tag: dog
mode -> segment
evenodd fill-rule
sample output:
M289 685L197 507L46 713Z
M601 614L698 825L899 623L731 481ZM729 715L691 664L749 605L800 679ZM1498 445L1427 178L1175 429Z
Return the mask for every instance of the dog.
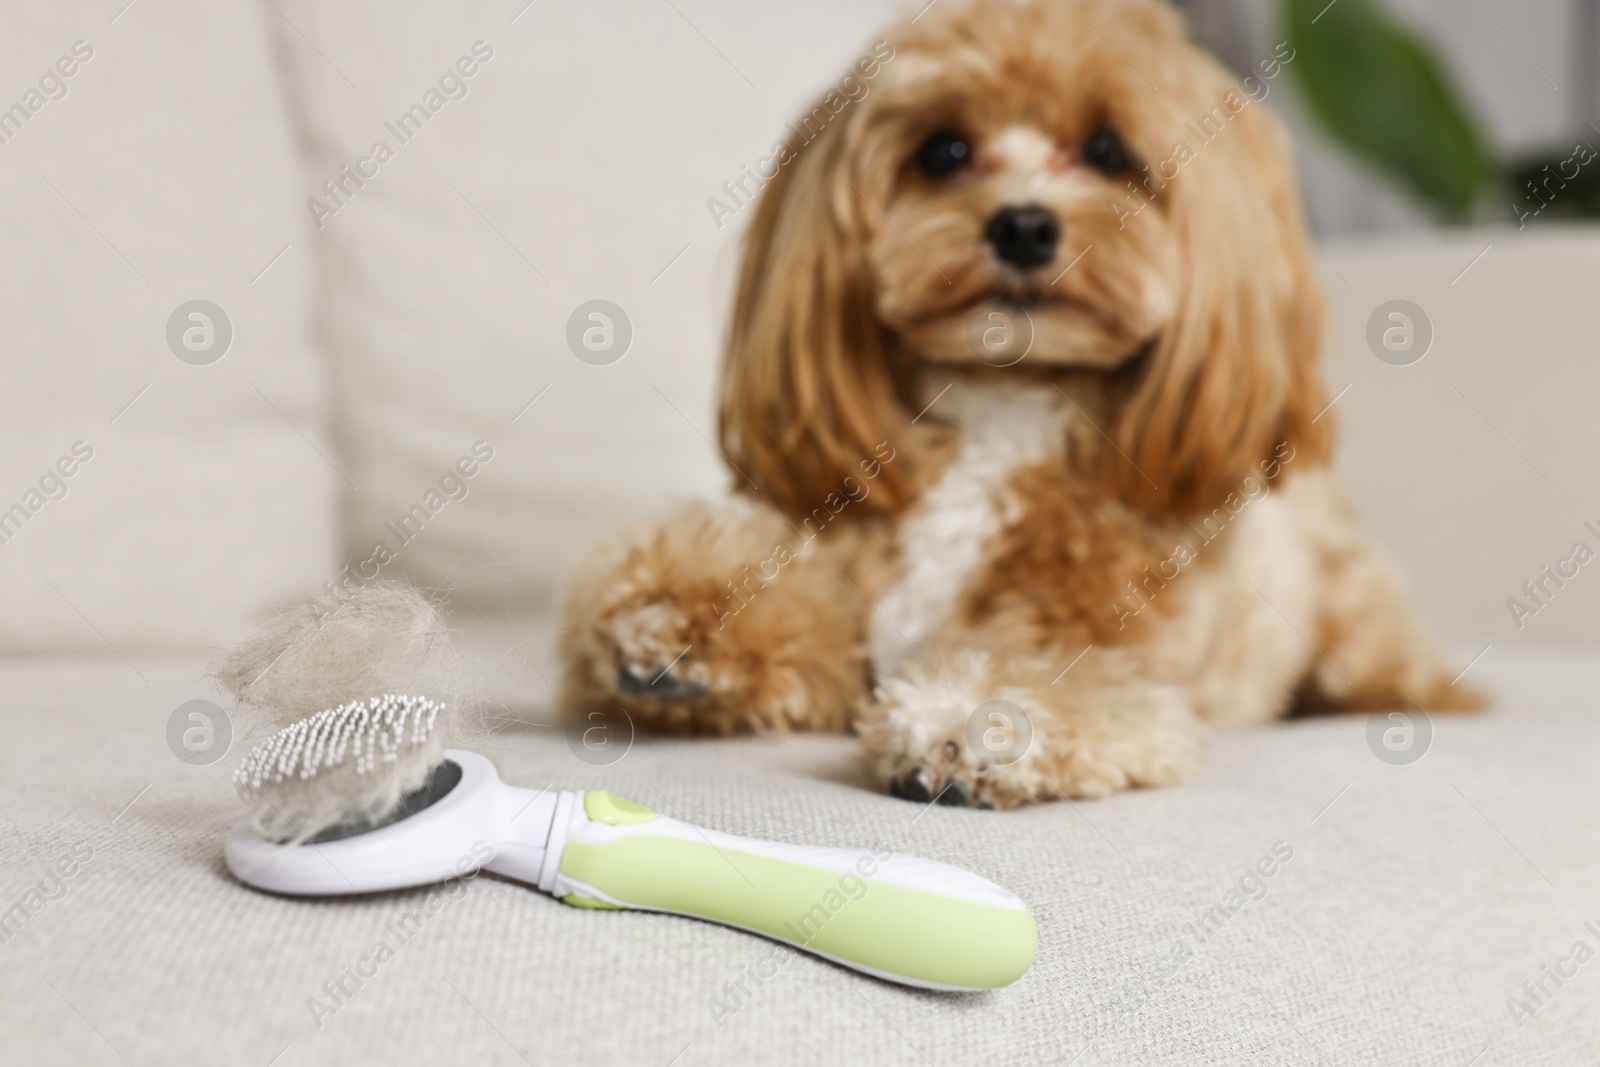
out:
M565 606L563 709L580 719L625 712L641 730L710 734L855 729L871 768L895 795L925 803L996 808L1177 782L1196 767L1211 728L1265 723L1297 709L1476 708L1482 700L1454 671L1329 472L1333 416L1318 371L1325 319L1284 132L1258 98L1292 53L1267 58L1244 85L1188 39L1180 16L1157 0L944 0L890 33L867 92L821 100L774 156L746 240L721 379L719 442L737 492L731 504L690 503L663 521L622 533L577 568Z

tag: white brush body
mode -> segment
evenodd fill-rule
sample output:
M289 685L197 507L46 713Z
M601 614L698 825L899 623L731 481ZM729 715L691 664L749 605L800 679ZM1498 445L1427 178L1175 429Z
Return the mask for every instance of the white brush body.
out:
M320 844L284 844L267 839L250 823L239 824L225 842L227 866L241 881L261 889L293 895L345 895L416 886L462 876L484 867L531 884L539 883L551 829L562 794L534 791L504 784L488 759L475 753L450 749L442 755L462 769L461 781L439 801L415 815L369 832Z
M1034 920L1024 901L1006 889L963 869L915 856L754 840L695 827L600 792L537 792L504 784L486 757L451 749L444 756L463 772L454 787L434 804L379 829L320 844L281 844L266 839L248 822L236 827L224 846L227 865L240 880L257 888L293 895L350 895L429 884L486 870L533 885L574 905L672 913L715 921L782 941L873 976L928 989L975 989L1007 984L1028 970L1037 944ZM852 927L854 936L828 938Z

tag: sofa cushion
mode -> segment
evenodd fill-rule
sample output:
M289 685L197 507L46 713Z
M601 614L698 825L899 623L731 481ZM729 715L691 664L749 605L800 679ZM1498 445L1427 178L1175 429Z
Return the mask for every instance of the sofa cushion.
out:
M1600 740L1600 670L1593 660L1487 658L1479 669L1500 700L1490 714L1434 718L1430 745L1409 765L1378 758L1365 716L1301 721L1218 736L1199 775L1174 787L998 813L913 805L871 787L853 739L640 741L609 767L579 762L558 733L531 727L504 728L481 745L513 785L603 789L710 828L790 842L889 847L965 866L1018 892L1037 912L1040 951L1032 971L1011 987L982 994L940 994L899 988L802 955L777 965L772 943L720 926L670 916L572 909L520 884L484 875L448 897L419 890L328 900L290 900L241 887L222 866L221 839L244 812L227 778L247 744L242 723L226 759L191 767L168 750L167 726L182 702L212 696L185 666L154 670L148 687L110 658L0 667L12 728L0 760L0 919L22 905L23 922L0 930L0 1029L7 1063L118 1063L108 1044L134 1063L349 1064L353 1063L616 1064L832 1063L1037 1065L1339 1064L1349 1066L1593 1063L1600 1040L1600 956L1577 963L1576 943L1600 953L1600 827L1592 762ZM349 995L333 1000L324 984L343 981Z
M309 339L312 262L293 164L295 149L263 24L269 7L146 3L108 12L104 4L9 5L0 16L0 66L11 73L0 93L0 289L0 310L8 345L0 434L0 651L116 648L138 663L141 649L210 646L243 636L274 602L301 597L334 572L334 457L320 424L327 414L325 377ZM197 299L221 308L196 321L179 308Z

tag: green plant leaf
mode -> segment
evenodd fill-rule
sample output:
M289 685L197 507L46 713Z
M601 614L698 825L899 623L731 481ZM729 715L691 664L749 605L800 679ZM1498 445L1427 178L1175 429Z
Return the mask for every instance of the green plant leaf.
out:
M1372 0L1368 0L1282 0L1283 18L1295 56L1290 66L1313 114L1337 142L1390 176L1450 221L1466 220L1480 197L1498 178L1498 166L1474 120L1434 54L1417 36L1387 17Z

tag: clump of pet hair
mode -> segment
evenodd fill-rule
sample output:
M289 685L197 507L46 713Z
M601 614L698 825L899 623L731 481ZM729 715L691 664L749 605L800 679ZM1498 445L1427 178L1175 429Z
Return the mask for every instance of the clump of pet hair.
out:
M324 612L309 604L282 611L212 668L216 681L234 697L251 733L278 735L329 709L397 697L431 701L439 709L424 729L407 728L381 760L371 765L352 758L300 766L277 780L258 772L235 777L241 796L251 805L254 827L271 841L304 842L331 827L356 823L381 824L406 795L422 788L443 760L443 752L478 728L480 675L458 648L436 602L414 587L398 582L382 582L343 591L338 606ZM367 727L375 731L381 727L374 717Z

